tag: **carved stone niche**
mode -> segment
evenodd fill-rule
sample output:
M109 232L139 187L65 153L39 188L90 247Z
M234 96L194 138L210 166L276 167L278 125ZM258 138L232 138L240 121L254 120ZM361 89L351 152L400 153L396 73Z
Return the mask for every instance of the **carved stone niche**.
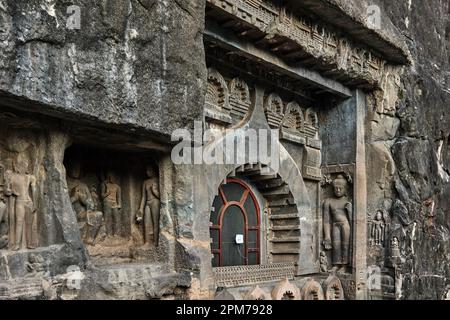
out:
M271 295L273 300L301 300L301 296L299 288L293 284L287 279L285 279L277 284L273 290Z
M326 300L344 300L344 291L341 282L338 277L331 275L325 280L323 284L323 288L325 299Z
M353 209L353 190L351 170L353 170L353 166L341 166L340 165L323 168L325 180L321 183L324 188L322 208L323 222L323 238L322 245L332 266L331 272L348 273L352 264L352 242L355 219Z
M272 299L271 295L262 289L258 286L256 286L247 292L244 297L244 300L272 300Z
M301 288L301 296L303 300L324 300L324 296L323 291L321 286L318 282L311 278L308 278L301 280L300 284Z
M34 249L39 246L38 225L41 221L40 206L39 188L37 176L40 165L43 160L42 155L39 151L44 147L39 144L38 134L34 134L31 130L23 129L15 130L11 129L4 130L6 125L2 125L3 129L0 133L4 141L0 145L0 249L8 249L14 251L29 249Z
M164 260L165 252L164 244L159 243L160 209L159 178L159 171L156 164L157 160L152 155L144 153L135 153L97 148L93 148L75 144L66 150L64 164L66 168L68 191L73 210L78 222L81 237L94 263L101 265L106 264L126 263L143 260L150 262Z

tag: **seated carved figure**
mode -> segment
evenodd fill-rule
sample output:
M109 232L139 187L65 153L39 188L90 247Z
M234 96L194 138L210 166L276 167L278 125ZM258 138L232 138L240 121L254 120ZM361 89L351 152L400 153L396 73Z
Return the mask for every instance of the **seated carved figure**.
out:
M346 267L350 262L349 253L350 255L350 243L351 229L350 222L352 219L352 205L347 196L347 180L340 174L333 182L333 189L335 197L325 200L323 207L323 217L324 239L323 243L325 250L332 250L332 257L333 271L346 272Z
M70 198L72 206L76 214L82 239L89 244L94 244L103 222L103 216L102 212L96 211L94 205L91 195L91 192L86 184L80 180L80 167L76 164L71 167L67 181L70 194Z

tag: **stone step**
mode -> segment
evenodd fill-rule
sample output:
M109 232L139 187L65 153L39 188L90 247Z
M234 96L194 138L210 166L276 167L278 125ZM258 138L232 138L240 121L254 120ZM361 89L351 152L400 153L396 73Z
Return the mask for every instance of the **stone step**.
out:
M288 237L284 238L274 238L270 240L271 242L276 243L300 243L300 238L298 237Z
M271 250L271 254L278 255L297 255L299 254L299 250L297 249L283 249L278 250L274 249L275 250Z
M269 218L272 220L279 220L292 219L299 218L299 214L297 213L293 213L295 214L278 214L274 215L272 214Z
M288 206L293 205L295 204L293 198L284 198L282 199L277 199L269 203L269 207L272 209L277 208L284 207Z
M253 177L251 180L255 182L262 181L266 181L276 179L278 178L278 175L274 174L270 174L268 175L261 175Z
M279 215L292 214L298 214L298 209L296 205L290 205L288 206L280 207L276 207L271 210L271 214L275 216Z
M289 225L285 226L272 226L270 229L273 231L287 231L300 230L300 226L298 225Z
M289 189L286 184L285 186L274 188L264 191L260 190L264 197L265 196L273 196L277 195L289 196L290 194L290 189Z
M281 187L286 185L282 179L280 178L275 178L277 179L262 181L257 183L257 185L258 189L262 192L266 190L272 190L270 189Z

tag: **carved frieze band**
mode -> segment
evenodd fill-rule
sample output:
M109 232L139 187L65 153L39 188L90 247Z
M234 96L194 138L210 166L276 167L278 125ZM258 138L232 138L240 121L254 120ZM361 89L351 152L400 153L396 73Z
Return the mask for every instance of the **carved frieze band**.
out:
M291 41L300 46L305 52L327 64L332 65L334 69L343 70L351 78L362 79L374 84L380 81L385 63L385 61L375 55L370 51L357 46L347 38L340 36L323 26L292 14L286 7L279 7L269 0L208 0L208 3L235 16L240 20L252 25L256 28L265 33L271 38L276 37L282 37Z
M216 283L218 287L231 287L243 285L249 285L285 279L293 279L295 271L295 263L274 263L276 264L264 265L234 266L214 268L213 270L215 275Z

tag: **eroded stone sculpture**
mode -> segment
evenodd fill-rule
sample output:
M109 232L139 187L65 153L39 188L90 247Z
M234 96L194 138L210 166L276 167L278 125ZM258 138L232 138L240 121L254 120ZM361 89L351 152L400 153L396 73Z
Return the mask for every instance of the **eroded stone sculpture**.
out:
M0 189L0 232L4 231L3 230L2 226L7 224L7 206L5 202L4 201L4 195L3 190ZM6 234L0 233L0 249L4 249L8 244L8 237Z
M334 197L326 200L323 205L323 217L324 239L323 243L325 250L332 250L332 259L333 271L345 272L347 267L350 263L350 247L351 227L350 222L352 219L353 211L351 202L348 198L347 187L348 189L348 183L343 175L339 175L333 182Z
M372 244L375 245L382 245L384 244L385 236L385 231L386 225L384 219L383 212L380 210L376 212L375 218L372 222L371 234L372 240Z
M102 212L98 211L98 207L96 207L91 192L86 184L80 180L81 176L81 170L79 165L75 163L70 167L69 176L67 180L71 203L76 215L82 239L89 244L94 244L103 222L103 216Z
M322 251L320 254L320 271L324 273L328 272L328 259L326 253Z
M119 185L114 182L112 174L108 173L105 181L102 185L101 192L101 196L103 200L103 206L106 228L106 232L108 236L121 236L121 209L122 205L121 194L121 189Z
M14 164L14 170L9 170L5 172L6 187L5 194L8 198L9 226L9 238L10 246L14 251L19 250L23 247L34 249L35 245L33 242L33 224L36 214L35 202L36 188L36 178L28 172L28 161L20 156Z
M150 165L146 169L148 179L144 181L142 188L142 196L140 206L136 218L136 219L139 224L143 220L144 230L144 240L146 244L150 243L152 238L155 246L158 246L159 236L159 227L160 205L159 179L155 170Z

